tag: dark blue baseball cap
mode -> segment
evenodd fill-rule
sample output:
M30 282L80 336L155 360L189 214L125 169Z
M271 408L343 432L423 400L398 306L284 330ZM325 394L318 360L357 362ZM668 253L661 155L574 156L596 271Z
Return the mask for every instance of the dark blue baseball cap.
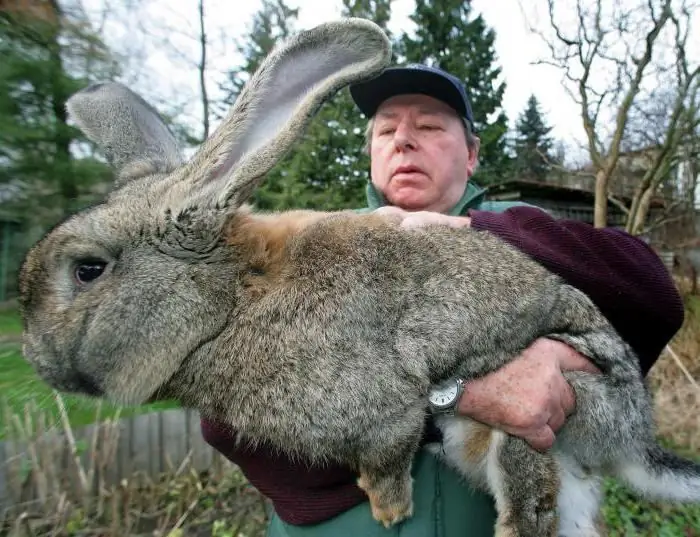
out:
M350 86L350 92L354 101L364 115L369 118L373 117L381 103L390 98L397 95L416 93L430 96L444 102L456 110L460 117L466 120L473 131L474 129L472 109L463 83L454 76L441 69L421 64L410 64L403 66L389 67L376 77Z

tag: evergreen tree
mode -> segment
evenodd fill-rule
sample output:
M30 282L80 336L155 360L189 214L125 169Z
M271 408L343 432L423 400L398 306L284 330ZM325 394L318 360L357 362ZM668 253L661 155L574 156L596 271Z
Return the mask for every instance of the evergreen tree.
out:
M548 136L553 127L546 125L536 97L532 94L527 102L526 108L519 118L516 127L514 172L521 178L544 181L549 173L555 158L552 154L553 148L553 140Z
M78 9L75 14L54 1L42 4L41 8L0 12L0 105L0 183L12 183L20 212L35 215L37 208L49 223L93 201L95 193L93 189L109 177L109 169L98 159L90 157L90 144L78 130L68 124L65 103L69 96L94 80L114 77L118 72L118 65ZM75 148L88 152L88 156L76 154Z
M502 71L496 64L496 57L494 48L495 32L488 28L481 15L472 16L471 0L416 0L414 13L410 18L416 25L415 35L404 34L400 40L399 51L403 61L410 63L423 63L444 69L465 82L473 112L476 133L480 140L480 158L477 173L479 184L487 184L502 178L508 173L510 162L506 149L506 135L508 128L508 119L502 108L502 100L506 83L497 81Z
M91 203L101 194L113 175L103 160L93 156L92 146L80 131L68 124L65 104L70 95L95 80L110 78L118 73L117 63L85 19L82 9L71 9L75 6L68 0L59 4L56 0L45 2L22 2L0 8L0 143L0 210L3 219L2 256L0 260L0 298L15 294L17 273L26 249L49 227L67 215Z

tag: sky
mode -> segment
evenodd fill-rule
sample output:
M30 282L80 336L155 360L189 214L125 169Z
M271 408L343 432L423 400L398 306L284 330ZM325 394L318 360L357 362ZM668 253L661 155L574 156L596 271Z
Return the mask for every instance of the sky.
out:
M528 97L533 94L538 98L546 120L553 128L552 136L568 145L569 157L577 161L585 157L584 146L585 139L579 108L562 85L562 72L551 66L534 64L539 60L549 58L549 52L542 40L528 29L528 22L543 27L547 20L542 9L546 4L545 0L521 0L495 0L472 0L473 12L480 13L496 34L495 52L506 86L503 104L512 126L525 107ZM198 76L193 61L197 59L197 46L190 36L197 34L197 2L193 0L143 0L139 13L129 12L130 24L115 24L107 29L107 36L126 50L134 46L138 77L126 81L147 98L153 94L164 95L181 105L187 118L195 124L201 121L201 106L197 100ZM205 0L206 22L211 48L208 61L211 68L207 81L210 93L216 97L219 73L236 64L239 59L233 47L233 39L244 36L254 15L260 7L259 0ZM299 8L298 28L306 28L340 17L341 2L337 0L288 0L288 5ZM413 25L408 18L414 6L414 0L394 0L389 28L395 32L411 29ZM173 46L153 46L139 41L130 29L143 26L154 36L167 36ZM690 55L700 60L700 37L693 45ZM700 36L700 8L694 19L695 35ZM85 4L97 8L102 0L84 0ZM558 8L572 0L557 0ZM618 0L623 4L632 0Z

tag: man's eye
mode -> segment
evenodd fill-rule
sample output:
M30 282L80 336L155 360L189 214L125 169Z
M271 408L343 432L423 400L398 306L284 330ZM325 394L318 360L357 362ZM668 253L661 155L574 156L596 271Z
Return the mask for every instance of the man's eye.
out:
M427 125L423 125L419 126L420 129L425 130L438 130L440 127L437 125L429 124L425 124Z
M394 129L390 128L383 128L385 129L380 129L379 134L382 135L388 135L393 133L394 131Z

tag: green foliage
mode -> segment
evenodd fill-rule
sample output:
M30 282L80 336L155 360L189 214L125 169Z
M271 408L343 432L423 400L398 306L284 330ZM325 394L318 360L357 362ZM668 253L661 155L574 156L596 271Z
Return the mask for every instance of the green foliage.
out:
M21 335L22 329L22 325L20 317L17 310L13 308L8 308L4 309L0 309L0 337L16 339Z
M544 181L556 159L552 154L553 142L549 135L553 127L546 125L536 97L532 94L527 102L527 107L518 119L516 126L515 153L514 171L522 178Z
M496 65L495 32L487 26L481 15L472 15L471 1L457 0L416 0L416 8L410 18L416 25L415 35L404 34L400 40L399 49L404 61L435 65L453 74L465 83L474 115L475 129L480 139L480 161L477 176L480 184L488 184L502 178L509 170L510 161L506 150L508 119L501 106L506 83L500 81L501 69Z
M46 229L70 214L92 203L102 192L105 184L111 177L111 172L102 160L94 155L92 146L76 128L68 124L65 103L71 94L97 79L110 78L118 74L118 63L79 10L62 10L62 3L50 2L45 10L53 15L45 18L11 12L0 12L0 142L0 185L2 219L10 219L16 228L10 237L2 236L12 244L1 259L3 279L2 298L16 293L16 273L24 252Z
M602 510L609 537L684 537L700 535L700 508L696 505L674 505L645 501L641 500L624 486L613 480L608 479L605 483L606 500L603 506Z
M91 197L93 187L106 179L108 172L102 163L88 155L86 159L76 158L76 144L87 143L79 131L67 123L65 102L72 93L85 86L93 79L112 75L117 72L116 64L105 47L90 29L86 21L66 14L57 5L55 21L6 13L0 16L0 54L3 58L0 68L0 183L19 185L24 195L16 207L17 214L36 214L36 209L43 207L45 201L56 210L48 220L53 221L84 205Z

